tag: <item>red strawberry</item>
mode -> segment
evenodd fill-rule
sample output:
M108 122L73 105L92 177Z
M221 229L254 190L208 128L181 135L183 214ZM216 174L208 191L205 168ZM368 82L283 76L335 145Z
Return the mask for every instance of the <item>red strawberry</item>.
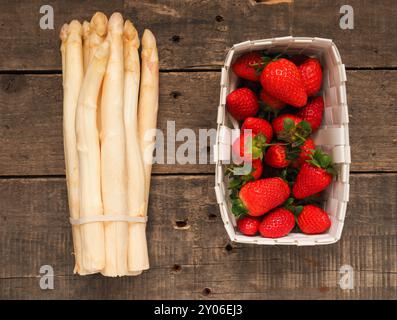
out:
M299 124L302 120L301 118L295 115L291 114L283 114L274 119L272 123L273 130L274 132L277 136L284 131L284 120L287 119L291 119L295 125Z
M246 235L251 236L255 235L258 231L259 229L260 221L254 218L250 217L245 217L243 218L238 220L237 223L238 230L243 234Z
M261 158L263 155L263 149L266 144L266 138L262 134L242 133L234 142L232 146L232 150L235 157L237 158L235 162L248 161Z
M265 157L265 162L270 166L276 168L284 168L288 166L290 162L287 158L286 145L277 144L269 147L266 152Z
M242 187L239 193L239 199L234 200L232 209L234 214L239 215L243 213L247 213L252 216L260 216L278 206L288 199L290 192L289 184L277 176L277 178L267 178L249 182Z
M247 88L240 88L235 90L228 95L226 99L226 104L228 112L237 120L243 120L248 117L255 116L259 109L259 106L256 95L255 96L254 92Z
M244 121L241 127L241 131L244 132L245 129L250 129L254 135L260 134L260 133L264 135L266 138L266 143L270 143L272 139L273 135L273 130L271 124L267 121L261 118L247 117Z
M299 227L303 233L308 234L319 234L323 233L329 229L331 225L331 221L328 215L325 211L318 207L314 205L304 205L297 221Z
M268 238L276 238L283 237L289 234L295 225L295 218L293 214L288 210L284 208L278 208L265 216L261 223L259 227L259 231L262 236Z
M283 109L286 105L286 103L282 102L282 101L275 98L268 94L266 91L262 89L260 93L260 99L263 101L265 105L273 110L279 110Z
M302 54L299 54L295 55L288 59L296 65L298 66L300 65L308 59L310 58L306 55Z
M314 139L308 138L300 148L300 152L298 158L294 161L293 165L294 167L298 167L302 165L307 161L305 160L310 160L313 154L315 149L315 145L313 140Z
M263 170L263 166L262 161L261 159L257 159L252 162L252 167L251 176L255 179L253 180L257 180L261 177Z
M260 67L263 62L263 58L259 53L255 52L252 52L245 54L237 59L232 66L232 69L237 76L251 81L259 81L260 75Z
M320 96L314 98L303 108L298 111L297 115L310 124L313 132L317 131L322 122L324 110L324 103L323 98Z
M293 187L293 194L296 199L302 199L322 191L327 188L332 181L334 170L332 166L330 157L319 150L315 150L311 160L303 164L296 178L295 183Z
M308 122L304 121L299 117L295 115L289 114L283 114L274 119L272 123L274 133L275 133L278 139L290 142L293 142L297 140L302 140L306 138L310 135L311 131L310 126Z
M308 96L313 96L317 94L320 89L322 84L322 80L323 76L320 62L314 58L309 58L298 67L300 72L305 90Z
M261 74L260 81L265 91L272 96L282 101L295 107L303 107L307 101L307 96L298 67L287 59L281 58L282 59L268 63Z

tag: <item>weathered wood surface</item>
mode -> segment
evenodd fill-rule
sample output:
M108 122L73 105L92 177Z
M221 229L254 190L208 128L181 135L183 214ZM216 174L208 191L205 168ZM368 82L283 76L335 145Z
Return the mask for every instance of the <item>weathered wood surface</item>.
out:
M153 177L150 207L149 235L151 269L140 277L111 279L98 276L73 276L72 271L73 262L71 233L68 221L65 180L60 178L44 179L0 179L0 193L3 199L0 205L0 246L2 262L0 266L0 298L46 299L58 298L183 299L263 299L274 298L297 299L373 299L397 297L397 226L396 203L397 173L385 174L365 174L353 175L351 181L351 198L342 239L334 245L310 247L231 245L226 236L213 193L213 176L199 176ZM39 287L39 267L45 264L53 266L55 273L55 289L43 291ZM355 287L352 291L339 289L339 268L346 264L351 265L355 272ZM186 223L185 228L179 228L182 221Z
M41 1L0 1L0 139L0 294L0 298L47 299L53 298L86 299L270 299L397 299L397 219L396 214L397 164L397 70L397 42L393 40L396 27L397 6L393 0L371 2L352 0L347 3L354 8L355 30L339 29L339 8L347 2L328 0L302 0L270 5L267 0L193 1L172 0L152 1L116 0L60 1L52 0L45 2L55 9L55 30L41 30L39 25ZM159 127L164 130L168 121L176 121L176 129L189 128L193 130L215 128L219 91L219 73L226 51L232 44L247 40L290 35L332 38L338 46L344 63L352 70L348 71L348 94L352 156L351 196L342 239L334 245L309 247L256 246L229 244L214 197L213 165L156 165L151 197L149 231L151 269L139 277L114 279L97 276L78 277L72 274L73 263L71 234L68 220L62 139L62 96L58 31L62 24L73 19L89 19L97 9L108 14L117 10L134 21L141 34L144 28L152 28L158 40L161 68L161 81ZM39 287L39 267L50 263L55 269L55 289L43 291ZM355 289L342 291L338 284L340 278L339 269L344 264L352 265L355 273Z
M43 4L41 0L12 2L2 0L0 4L0 57L0 70L60 70L60 64L58 31L62 24L74 18L82 20L90 18L95 11L100 10L108 14L118 10L135 22L140 32L145 28L153 29L158 39L162 69L188 68L213 68L222 65L226 49L235 43L251 39L257 39L291 35L302 36L315 36L333 39L339 47L343 60L348 67L397 67L397 43L394 39L394 32L397 28L397 8L394 0L365 2L361 0L352 0L347 3L353 7L355 24L354 30L342 30L339 26L340 8L346 1L323 0L325 1L307 0L292 1L288 4L284 3L269 5L253 0L218 0L214 1L200 0L174 0L152 1L123 0L109 1L104 0L83 2L76 0L65 2L52 0L45 3L53 6L55 17L55 30L41 30L39 26L40 8Z
M64 167L62 135L62 89L60 75L0 75L0 175L64 175ZM397 71L349 71L347 88L350 118L350 134L352 149L352 171L397 171L397 88ZM194 129L198 137L199 129L216 128L216 119L219 91L219 72L171 72L161 74L159 128L166 133L167 121L175 121L177 130L184 128ZM178 165L166 164L154 166L154 173L213 173L213 165ZM207 150L203 147L200 151L205 154Z

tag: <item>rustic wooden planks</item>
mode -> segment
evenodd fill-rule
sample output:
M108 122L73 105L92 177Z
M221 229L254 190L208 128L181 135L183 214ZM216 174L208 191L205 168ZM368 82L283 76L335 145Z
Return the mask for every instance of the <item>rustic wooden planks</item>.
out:
M72 275L73 259L71 255L72 245L67 209L65 180L60 178L44 179L0 179L0 192L2 200L0 204L0 248L2 263L0 267L0 298L48 299L55 298L104 299L108 298L131 299L188 299L266 299L270 298L301 299L368 299L395 298L397 291L397 265L396 261L397 229L396 203L397 173L384 174L365 174L353 175L351 181L351 199L342 240L335 245L309 247L230 245L223 227L213 193L213 176L158 176L153 178L150 209L149 238L150 247L151 269L140 277L113 279L96 276L81 277ZM39 267L44 264L51 264L55 270L55 290L42 291L38 285ZM355 290L345 290L339 288L339 268L346 263L354 267L355 272ZM177 228L183 225L182 221L187 221L184 229Z
M0 70L52 70L61 68L60 63L58 31L63 23L69 21L72 17L80 20L89 19L95 11L100 10L108 14L118 10L135 22L140 32L145 28L152 29L159 40L161 69L202 68L213 68L222 65L226 49L235 43L247 40L291 35L300 36L314 36L332 38L339 47L344 62L349 67L397 67L397 43L392 41L397 24L395 17L397 10L393 0L380 1L364 4L359 0L351 0L348 4L354 8L355 30L343 30L339 28L340 7L346 3L342 1L326 0L322 1L308 0L290 1L290 3L276 3L270 6L255 0L205 1L164 0L160 2L152 1L119 0L113 1L85 1L83 6L80 1L69 1L66 7L62 1L50 1L46 3L53 6L55 17L55 30L40 30L39 25L40 14L38 9L43 5L42 1L36 0L16 3L4 1L0 3L0 16L1 26Z
M0 75L0 153L0 175L64 175L64 168L62 133L62 91L60 75L8 75ZM397 71L348 71L348 96L350 119L350 136L352 148L352 171L397 171L397 165L395 161L397 157ZM175 121L177 130L184 128L193 129L197 135L199 129L215 128L219 91L219 72L169 72L161 74L159 128L166 132L167 121ZM213 173L212 165L189 165L157 165L153 168L155 173ZM197 145L197 149L204 154L208 151Z

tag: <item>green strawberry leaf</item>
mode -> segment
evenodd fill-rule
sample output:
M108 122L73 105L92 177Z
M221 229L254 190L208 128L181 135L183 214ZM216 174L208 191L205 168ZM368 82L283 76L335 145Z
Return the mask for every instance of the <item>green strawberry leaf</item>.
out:
M237 189L241 188L243 182L240 178L234 177L234 178L230 180L229 184L228 189Z
M283 128L285 132L289 132L291 130L295 127L295 124L293 120L289 118L285 118L283 122Z
M232 212L236 218L240 218L248 213L248 211L240 199L237 198L237 199L232 200Z

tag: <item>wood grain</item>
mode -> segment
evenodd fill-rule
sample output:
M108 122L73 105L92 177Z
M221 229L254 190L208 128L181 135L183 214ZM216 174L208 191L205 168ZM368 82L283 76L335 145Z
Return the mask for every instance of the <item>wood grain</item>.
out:
M64 168L62 133L62 93L60 75L0 75L0 143L1 147L0 158L0 175L64 175ZM376 71L348 71L348 97L350 120L350 143L352 147L352 171L397 171L397 100L397 71ZM161 74L160 85L160 96L159 127L166 134L167 121L175 121L177 130L184 128L193 129L196 134L202 129L215 128L219 91L219 72L170 72ZM154 166L154 173L213 173L213 166L192 164L181 165L166 164ZM202 154L208 154L206 148L197 147Z
M153 178L149 217L149 235L151 269L140 277L114 279L95 276L80 277L72 275L73 260L70 227L67 220L66 186L64 179L1 179L0 186L0 248L2 263L0 267L0 298L45 299L55 298L104 299L267 299L271 298L294 299L393 299L397 298L397 228L396 199L397 174L368 174L352 175L350 201L342 240L333 245L309 247L230 245L226 235L213 194L213 176L159 176ZM45 264L53 265L55 272L55 290L41 290L39 286L39 267ZM341 290L338 285L340 266L350 264L355 270L355 290Z
M222 65L227 48L241 41L292 35L299 36L315 36L333 39L339 48L344 62L349 67L397 67L397 42L392 41L397 24L396 20L397 8L393 0L379 1L365 4L360 0L348 1L354 10L355 23L354 30L343 30L339 28L340 7L346 3L341 0L325 0L321 1L309 0L292 1L285 3L274 0L272 5L266 5L266 1L238 0L194 1L176 0L150 1L123 0L109 1L102 0L92 1L69 1L67 6L60 0L46 2L54 7L55 30L40 30L39 20L42 16L38 10L43 4L41 0L27 1L19 1L19 5L5 1L0 2L0 15L1 27L0 70L61 70L60 62L58 31L64 22L68 22L72 19L89 19L95 11L99 10L109 14L114 11L120 11L127 17L133 20L140 33L146 28L152 29L158 40L161 69L217 68Z

